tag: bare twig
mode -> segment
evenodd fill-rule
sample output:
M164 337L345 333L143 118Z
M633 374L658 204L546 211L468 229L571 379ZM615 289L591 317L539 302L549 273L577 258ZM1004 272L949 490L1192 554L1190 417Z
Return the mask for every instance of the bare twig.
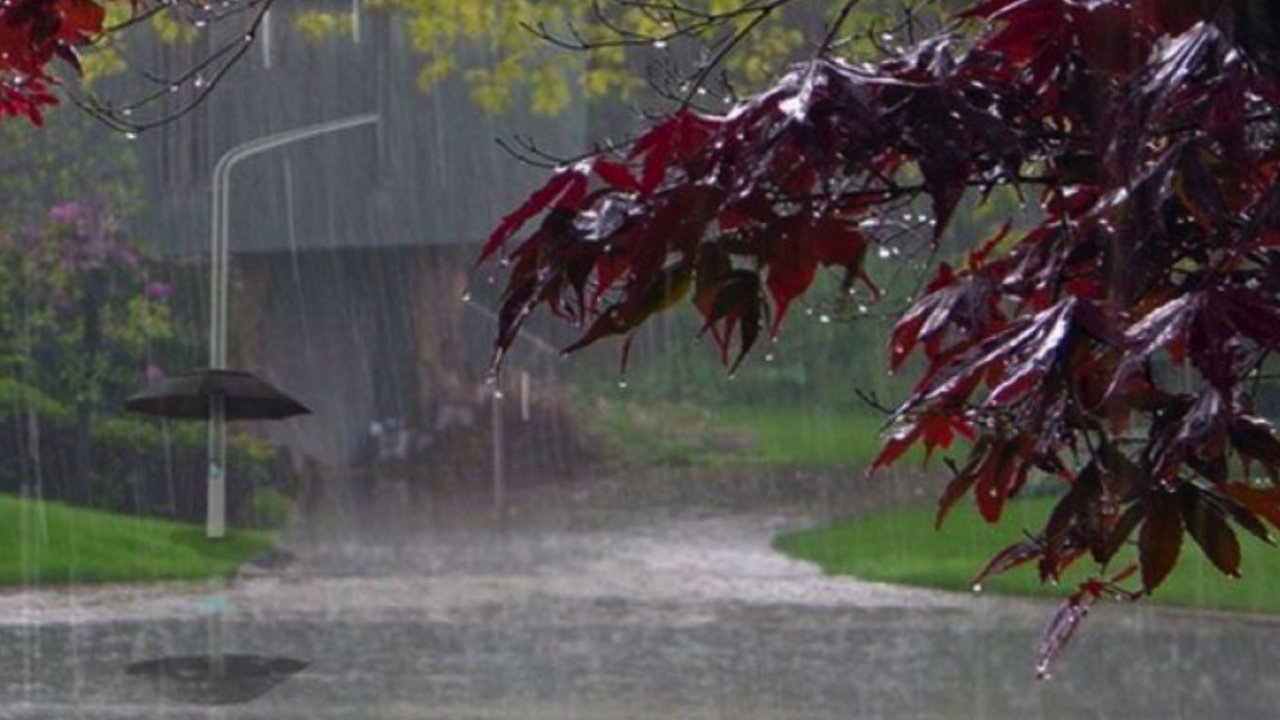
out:
M853 9L859 4L860 0L846 0L837 16L830 25L826 34L819 45L816 55L821 56L829 53L844 24L847 22Z
M858 398L864 402L868 406L886 416L893 416L897 410L884 404L879 400L874 392L865 391L859 388L855 388L854 392Z
M176 11L187 22L203 27L226 21L245 12L253 12L252 18L244 28L234 33L230 39L174 77L164 77L145 71L140 75L160 87L139 97L123 102L103 99L92 93L80 94L69 90L68 95L75 105L113 130L133 135L171 122L189 113L205 101L229 71L250 48L274 0L244 0L212 6L187 0L175 0L171 2L163 1L143 6L128 20L106 29L109 35L132 27L164 10ZM194 92L175 108L167 108L146 119L137 119L138 115L187 87L193 88Z

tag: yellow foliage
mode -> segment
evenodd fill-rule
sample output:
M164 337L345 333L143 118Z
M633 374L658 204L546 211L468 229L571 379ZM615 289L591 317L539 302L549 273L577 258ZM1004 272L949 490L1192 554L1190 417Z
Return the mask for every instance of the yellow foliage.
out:
M391 10L402 15L411 46L425 57L417 85L426 92L465 65L462 79L469 85L474 101L488 111L505 111L519 99L535 114L554 115L569 107L576 99L628 98L645 83L643 68L654 56L655 49L642 46L629 48L607 44L617 35L595 17L592 0L380 0L369 0L368 6ZM744 89L758 88L769 80L805 46L805 35L787 23L780 13L755 27L741 51L731 55L725 64L736 85ZM638 6L605 2L598 5L609 14L610 24L643 36L659 36L672 32L659 14ZM585 56L555 48L535 32L540 30L564 38L604 44ZM740 10L748 0L683 0L689 7L719 13ZM457 62L459 52L470 57L479 50L494 61L484 65ZM745 28L755 14L743 13L721 32ZM813 0L835 6L837 0Z
M81 58L81 65L83 72L80 82L87 87L91 85L99 79L119 73L126 69L126 63L123 56L114 44L102 44L94 47L88 52L84 53Z
M335 36L350 35L355 25L354 17L349 13L340 13L315 10L301 10L295 17L294 24L304 37L312 41L321 41Z
M170 43L190 44L200 36L200 29L184 19L175 19L170 12L160 12L151 17L151 25L156 34L164 41Z
M646 84L646 68L665 57L658 49L643 44L627 47L612 44L620 27L632 37L660 37L673 31L665 16L646 6L602 0L363 0L363 10L392 13L413 50L422 57L415 83L426 93L453 76L467 84L474 102L487 111L502 112L519 103L538 115L557 115L576 102L606 98L629 99ZM801 30L797 17L788 13L792 6L806 11L807 27L812 31L815 7L831 17L844 0L808 0L788 6L788 12L775 12L751 30L744 42L724 59L722 69L739 92L753 92L777 77L787 63L812 53L817 40ZM730 13L734 19L699 40L704 43L724 42L727 34L746 29L758 15L741 11L758 0L681 0L681 5L693 10L684 19L691 22L701 13ZM309 40L317 42L352 32L358 19L350 12L301 9L293 17L292 28ZM118 49L123 40L112 34L84 57L85 82L123 70L125 61ZM149 26L164 42L192 43L202 30L167 11L154 15ZM843 49L849 52L864 50L867 25L895 0L867 0L847 29L854 41ZM571 42L583 41L598 46L586 54L557 48L538 33L544 32ZM681 40L670 51L687 66L702 51ZM110 13L128 16L130 3L106 3ZM595 13L598 6L608 15L608 24L601 23Z

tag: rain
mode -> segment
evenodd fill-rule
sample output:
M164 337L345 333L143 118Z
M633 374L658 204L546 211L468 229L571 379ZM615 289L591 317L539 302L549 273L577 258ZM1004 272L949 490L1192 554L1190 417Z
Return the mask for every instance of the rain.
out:
M69 102L51 111L42 130L5 118L0 198L0 539L0 718L174 719L846 719L1271 718L1280 699L1269 665L1280 622L1247 603L1218 607L1202 596L1191 608L1101 601L1048 681L1036 681L1035 650L1055 601L973 582L988 554L1035 525L1018 514L995 531L952 529L944 542L987 553L949 588L923 581L897 559L929 535L947 465L908 455L896 468L866 475L911 375L890 376L886 351L895 315L923 286L917 270L932 229L923 204L859 228L884 240L868 258L888 281L882 298L831 272L803 297L777 339L729 374L691 307L655 318L623 343L610 341L564 357L584 328L536 313L490 375L508 266L477 263L487 237L565 159L632 135L657 97L589 98L576 78L562 108L536 108L537 86L478 87L476 72L504 70L498 50L475 39L440 48L457 67L428 84L429 56L410 32L410 3L276 0L250 32L233 15L188 18L193 35L132 34L122 70L95 80L95 96L118 99L117 120L184 108L155 127L110 127ZM617 235L638 211L613 197L576 228L594 242ZM875 521L878 535L863 546L801 545L814 529ZM826 571L814 556L883 554L879 575ZM225 72L198 63L230 40L250 46ZM697 55L676 37L646 43L643 55ZM958 210L960 233L979 234L984 211L977 201ZM523 60L531 76L556 51L549 46ZM1049 482L1031 484L1030 503L1053 495ZM1245 581L1275 569L1254 562ZM132 108L159 85L163 98ZM511 95L486 107L485 92Z

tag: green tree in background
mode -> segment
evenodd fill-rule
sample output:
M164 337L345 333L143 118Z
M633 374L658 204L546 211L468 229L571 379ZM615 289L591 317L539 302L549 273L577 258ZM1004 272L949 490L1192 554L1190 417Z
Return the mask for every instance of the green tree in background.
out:
M552 116L567 108L575 98L632 100L654 86L667 93L680 93L713 55L734 46L716 66L715 78L704 78L695 85L732 94L757 90L769 81L779 67L812 53L820 30L844 5L836 0L797 4L770 0L698 0L676 4L594 0L471 2L452 0L372 0L367 4L376 11L390 12L402 24L412 46L424 59L416 80L420 90L429 91L445 79L461 74L477 104L490 111L505 111L525 98L531 112ZM897 0L867 0L859 10L849 42L869 47L876 42L877 29L900 25L904 6ZM356 17L351 12L308 8L297 11L293 23L309 38L317 40L350 32ZM914 21L937 22L951 2L926 2L910 14ZM591 48L590 55L562 52L567 48Z
M75 415L71 470L63 480L67 499L82 503L88 501L91 473L91 440L95 417L140 385L144 375L158 372L147 363L152 343L172 336L168 305L169 285L148 278L149 267L132 242L121 232L113 211L92 202L72 201L51 207L43 224L0 236L0 376L68 409Z

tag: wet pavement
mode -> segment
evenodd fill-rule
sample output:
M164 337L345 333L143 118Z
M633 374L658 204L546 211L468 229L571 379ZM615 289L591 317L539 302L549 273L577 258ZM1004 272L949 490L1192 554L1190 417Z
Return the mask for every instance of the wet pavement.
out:
M504 515L474 500L415 509L393 497L363 511L341 502L305 523L288 541L298 559L288 567L249 573L233 582L24 592L0 596L0 718L619 718L920 718L1273 718L1280 703L1280 682L1273 681L1271 646L1280 640L1280 623L1264 619L1108 606L1098 612L1051 682L1032 679L1031 650L1050 607L1042 603L922 591L830 578L770 551L769 539L780 530L807 525L820 515L850 511L820 483L791 496L747 481L665 477L604 481L515 493ZM125 673L125 666L154 657L208 652L219 647L228 653L296 658L310 665L252 703L209 708L167 700L154 684Z

